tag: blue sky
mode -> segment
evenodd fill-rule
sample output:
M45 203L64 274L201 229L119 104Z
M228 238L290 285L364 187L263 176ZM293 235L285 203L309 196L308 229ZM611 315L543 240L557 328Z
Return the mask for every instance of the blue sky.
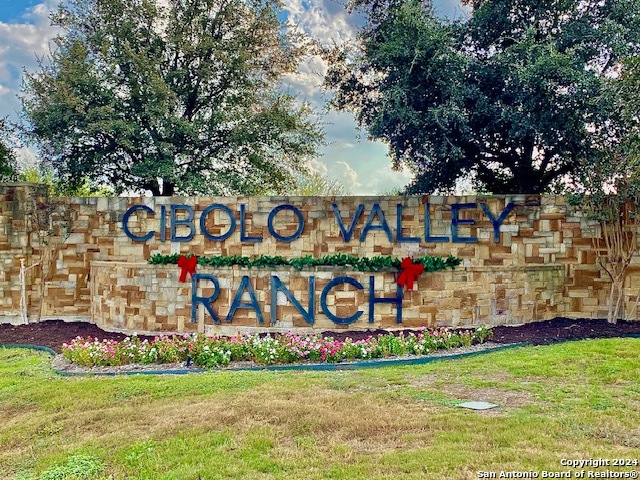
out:
M27 9L32 7L41 2L37 0L0 0L0 21L7 22L19 22L22 16Z
M330 145L322 149L321 156L311 162L311 168L332 179L342 182L351 194L377 194L395 187L406 185L412 177L408 171L392 172L386 146L380 143L366 140L364 133L358 131L351 115L344 113L330 112L321 118L326 124L326 139ZM15 122L20 110L19 91L23 71L37 71L37 57L44 57L48 53L51 39L56 33L49 23L49 14L60 0L0 0L0 118L7 116ZM343 42L353 38L355 34L355 19L348 16L340 2L333 0L284 0L289 19L311 36L323 42ZM326 67L320 59L314 58L300 66L298 74L286 79L291 92L299 92L300 97L308 100L319 112L323 109L326 99L321 90L322 74ZM440 14L451 17L462 13L458 0L435 0L435 5ZM33 162L34 152L30 149L22 149L20 153L23 159Z

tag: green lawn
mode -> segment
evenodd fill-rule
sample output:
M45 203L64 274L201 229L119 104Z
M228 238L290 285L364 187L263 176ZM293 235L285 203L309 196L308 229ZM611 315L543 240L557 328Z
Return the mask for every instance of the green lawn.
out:
M478 471L531 470L567 471L560 459L617 458L640 459L640 338L584 341L541 347L527 347L458 360L438 362L425 365L338 372L218 372L185 376L139 376L115 378L61 378L52 371L48 355L17 349L0 349L0 478L37 479L89 478L94 479L161 479L266 478L301 479L324 478L364 479L379 478L460 479L478 478ZM477 412L455 407L461 400L487 400L503 405L497 410Z

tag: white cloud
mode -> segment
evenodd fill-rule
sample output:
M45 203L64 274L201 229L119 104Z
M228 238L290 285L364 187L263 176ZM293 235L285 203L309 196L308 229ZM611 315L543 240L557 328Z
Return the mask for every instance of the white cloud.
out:
M301 31L309 37L326 47L343 44L348 41L354 40L356 32L357 17L353 15L348 15L344 5L335 0L285 0L284 8L288 15L287 19L289 26L295 30ZM291 89L300 92L313 102L317 102L322 109L326 102L322 94L322 85L324 76L328 68L327 62L318 55L307 58L299 65L296 73L286 77L285 81Z
M331 180L336 180L342 183L349 192L354 193L359 191L363 184L358 181L358 173L347 163L343 161L337 161L330 170L328 176Z
M310 56L303 61L298 67L296 73L288 74L284 79L285 84L292 92L299 92L308 98L321 96L323 79L329 65L319 56Z
M321 161L315 159L311 159L308 164L309 170L322 176L327 176L328 172L328 169L327 164Z
M57 32L56 28L50 26L49 15L58 2L52 0L48 0L27 10L23 16L23 23L8 23L0 22L0 93L0 117L8 115L12 120L16 120L20 107L18 96L21 87L23 71L33 72L39 69L38 60L47 58L51 41Z
M17 156L19 163L22 168L35 168L38 166L39 160L36 150L30 147L22 147L17 149Z
M307 34L324 45L341 44L347 40L354 38L356 32L354 17L348 15L343 5L334 0L285 0L284 9L289 13L288 20L289 24L299 28Z
M373 194L378 194L383 192L387 192L391 190L402 189L410 183L413 177L412 173L406 167L399 171L393 171L391 167L391 163L389 159L386 165L380 169L380 170L376 175L372 175L368 180L367 191Z

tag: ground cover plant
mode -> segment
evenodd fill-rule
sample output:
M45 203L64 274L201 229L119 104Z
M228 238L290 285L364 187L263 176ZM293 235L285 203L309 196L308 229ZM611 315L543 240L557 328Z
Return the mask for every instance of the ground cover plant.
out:
M278 335L258 335L238 334L232 337L208 336L196 333L192 334L157 336L151 341L133 336L120 341L109 339L88 338L78 337L63 345L62 353L65 358L75 364L88 367L99 366L117 366L129 364L186 363L207 368L226 366L235 361L252 361L260 365L283 364L306 361L332 363L348 360L369 359L408 355L425 355L435 351L468 346L484 342L492 336L492 330L482 327L474 329L454 330L446 327L430 328L423 328L416 332L380 335L358 340L347 338L340 340L315 334L304 335L289 333Z
M478 478L478 471L568 471L560 463L561 459L637 458L640 447L640 338L581 341L514 349L458 360L436 362L424 365L332 372L213 371L192 376L60 377L51 369L49 355L22 349L0 348L0 478L36 479L49 478L56 472L87 472L83 479L198 479L239 478L371 479L386 478L454 480ZM458 401L485 400L502 405L497 409L478 413L456 407ZM630 471L638 468L606 467L611 470Z

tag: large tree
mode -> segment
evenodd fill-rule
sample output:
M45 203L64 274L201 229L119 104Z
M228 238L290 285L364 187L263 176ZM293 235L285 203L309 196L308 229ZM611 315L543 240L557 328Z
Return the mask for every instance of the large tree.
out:
M45 162L53 167L62 180L73 185L87 180L111 186L116 191L151 191L154 195L191 194L256 194L268 190L282 191L294 182L294 174L304 168L304 158L314 154L323 136L308 107L280 87L282 76L294 71L305 49L305 40L287 31L279 15L281 4L276 0L68 0L51 19L62 30L49 59L36 74L26 76L22 103L30 126L30 136L36 140Z
M638 69L640 62L638 58L632 58L623 63L616 82L611 84L610 94L618 110L629 126L611 148L604 149L598 157L581 165L574 178L575 182L568 197L569 201L586 212L589 218L598 221L592 236L594 250L597 261L611 280L608 302L608 321L614 323L620 318L632 318L640 303L640 295L630 311L625 304L624 292L628 269L634 257L638 252L638 241L640 233L640 73Z
M539 193L549 189L558 180L575 171L582 162L596 157L619 142L627 125L609 92L609 83L616 82L621 58L640 53L640 0L481 0L465 2L471 7L468 17L453 21L436 17L431 1L409 0L355 0L350 7L366 16L357 47L331 51L331 65L325 83L335 91L333 106L353 112L370 137L387 142L394 166L409 165L416 175L411 192L450 191L460 177L471 176L480 190L496 193Z

